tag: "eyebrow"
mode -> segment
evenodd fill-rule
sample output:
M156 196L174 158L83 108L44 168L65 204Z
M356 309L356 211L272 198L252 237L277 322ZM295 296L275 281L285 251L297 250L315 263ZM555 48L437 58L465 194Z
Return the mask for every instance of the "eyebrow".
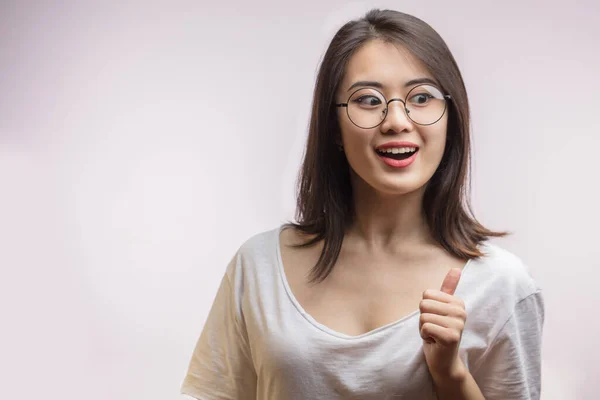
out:
M430 84L438 87L438 83L434 80L430 78L424 77L420 77L422 78L417 78L410 80L404 84L404 87L407 87L420 84ZM348 88L348 92L349 91L357 87L363 87L367 86L376 88L383 89L383 84L379 82L375 81L357 81Z

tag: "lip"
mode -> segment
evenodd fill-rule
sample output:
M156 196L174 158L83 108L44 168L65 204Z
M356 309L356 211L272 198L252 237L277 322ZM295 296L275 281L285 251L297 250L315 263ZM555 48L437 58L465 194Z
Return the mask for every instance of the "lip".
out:
M413 163L416 159L419 152L419 146L411 142L403 141L395 141L386 143L377 147L375 152L380 160L389 166L396 168L403 168L407 167ZM412 156L406 159L400 160L396 160L386 157L382 156L377 150L381 150L389 148L397 148L399 147L404 147L415 148L417 149Z
M377 155L379 159L389 166L396 168L403 168L407 167L413 163L415 161L419 151L415 151L413 155L410 157L406 159L401 160L397 160L386 157L383 156L376 152Z
M376 147L375 149L378 150L397 147L402 147L419 148L419 146L411 142L403 141L396 141L392 142L389 142L382 145Z

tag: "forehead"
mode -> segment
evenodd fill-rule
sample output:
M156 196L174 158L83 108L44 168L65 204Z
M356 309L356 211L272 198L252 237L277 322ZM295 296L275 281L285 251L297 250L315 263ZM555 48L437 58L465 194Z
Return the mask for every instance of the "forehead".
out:
M377 81L383 84L386 89L402 88L405 82L415 78L428 77L434 79L422 62L415 57L403 46L399 44L385 42L381 40L371 40L364 45L352 55L346 67L340 90L345 91L354 81Z

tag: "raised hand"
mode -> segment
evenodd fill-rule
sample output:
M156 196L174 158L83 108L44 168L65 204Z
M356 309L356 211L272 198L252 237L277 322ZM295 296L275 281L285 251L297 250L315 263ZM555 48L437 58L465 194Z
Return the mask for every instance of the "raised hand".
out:
M429 289L424 292L420 307L421 314L419 326L420 334L424 341L423 350L428 367L434 381L460 380L466 372L466 368L459 356L458 350L467 316L463 301L453 296L461 276L461 269L453 268L447 274L440 290Z

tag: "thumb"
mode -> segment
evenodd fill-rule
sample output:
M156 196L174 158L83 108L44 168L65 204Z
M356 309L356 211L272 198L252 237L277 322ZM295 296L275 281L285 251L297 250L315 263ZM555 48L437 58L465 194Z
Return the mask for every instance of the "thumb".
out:
M453 295L458 285L461 275L461 269L457 268L452 268L448 273L445 278L442 284L441 291L448 294Z

